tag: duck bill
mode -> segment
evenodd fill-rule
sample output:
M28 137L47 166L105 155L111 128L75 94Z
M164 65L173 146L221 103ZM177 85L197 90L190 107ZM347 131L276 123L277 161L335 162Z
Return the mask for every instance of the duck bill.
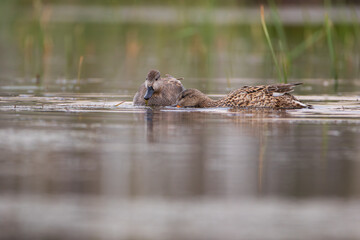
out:
M173 105L170 106L173 107L181 108L181 106L177 104L173 104Z
M147 86L147 90L144 97L145 100L149 100L153 94L154 92L154 90L152 86L148 87Z

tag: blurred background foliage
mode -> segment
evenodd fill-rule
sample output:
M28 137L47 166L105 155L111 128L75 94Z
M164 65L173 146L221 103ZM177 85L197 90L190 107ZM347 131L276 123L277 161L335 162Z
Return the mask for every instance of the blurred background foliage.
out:
M65 0L1 0L0 5L1 24L0 49L3 54L0 55L0 86L36 86L38 92L47 91L111 92L131 95L144 79L147 72L153 68L159 69L163 74L168 73L185 78L183 82L188 87L196 87L206 92L223 93L244 84L253 84L289 81L308 80L315 85L309 91L322 93L345 92L353 91L360 76L360 47L359 10L355 1L242 1L238 0L216 1L195 1L185 0L181 1L79 0L75 1ZM270 42L266 38L260 20L260 4L265 4L265 23L269 34ZM269 42L274 50L271 54ZM278 61L278 68L274 63L274 59Z
M43 0L42 3L71 4L101 4L99 5L108 4L115 4L136 5L140 4L141 5L147 4L152 5L170 5L185 4L191 6L203 6L207 4L215 4L223 6L245 6L253 5L266 4L269 2L266 0L199 0L195 1L191 0L137 0ZM319 5L324 4L324 0L276 0L275 3L279 5L299 5L304 4L308 5L310 4L315 5ZM343 5L344 4L355 4L359 2L356 0L332 0L331 3ZM15 2L21 4L31 4L31 0L4 0L2 1Z

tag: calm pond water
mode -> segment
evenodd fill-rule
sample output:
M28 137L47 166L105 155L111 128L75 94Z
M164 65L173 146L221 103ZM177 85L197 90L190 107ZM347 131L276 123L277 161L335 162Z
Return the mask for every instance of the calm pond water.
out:
M18 95L0 97L0 148L1 152L0 187L0 236L4 238L37 239L41 238L68 239L285 239L293 238L300 239L355 239L360 237L359 223L360 175L360 109L357 97L327 97L306 96L303 100L314 105L315 109L281 111L214 109L190 109L133 107L130 101L115 106L130 97L107 95L100 96L48 94L44 96Z
M214 109L189 109L134 107L131 103L132 96L151 68L180 77L186 88L197 88L215 97L245 85L276 83L276 70L260 24L259 6L243 7L232 1L217 6L201 2L194 7L170 1L163 6L124 1L127 5L115 4L122 1L90 1L95 4L76 4L71 1L5 1L0 1L0 168L0 239L179 239L229 239L360 239L360 95L360 61L358 7L344 6L340 8L288 7L278 9L283 23L279 25L266 6L266 18L278 60L285 59L290 82L305 82L294 91L305 102L314 105L314 109L281 111ZM331 62L324 24L326 13L332 21L333 44L337 62ZM339 76L337 88L333 77L335 72Z

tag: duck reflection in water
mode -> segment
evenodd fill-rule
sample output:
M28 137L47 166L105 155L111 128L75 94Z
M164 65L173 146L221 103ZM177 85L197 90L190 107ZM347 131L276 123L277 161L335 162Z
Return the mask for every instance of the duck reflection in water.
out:
M155 142L153 127L154 127L153 124L154 113L152 108L147 108L145 114L144 119L145 117L146 126L146 130L147 138L148 142Z
M174 112L170 111L162 111L162 109L157 107L152 108L147 108L144 114L145 125L146 129L147 141L153 143L160 142L162 137L167 138L176 132L180 134L178 130L184 122L188 122L187 118L190 116L188 116L196 113L189 114L191 113Z

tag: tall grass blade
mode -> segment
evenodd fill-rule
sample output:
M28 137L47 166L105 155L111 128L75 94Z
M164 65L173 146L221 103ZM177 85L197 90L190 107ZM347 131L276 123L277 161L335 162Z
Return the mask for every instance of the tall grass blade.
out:
M282 75L274 50L269 34L267 28L264 15L264 6L262 5L260 6L261 22L266 39L271 52L271 54L273 58L278 74L279 80L279 82L283 82L283 78Z
M287 52L288 50L288 43L284 28L278 11L276 5L273 0L268 0L269 3L272 15L274 20L274 24L277 34L279 37L282 43L284 51Z
M286 83L287 83L287 78L289 63L289 59L283 45L281 40L279 41L280 55L280 64L283 76L283 82Z
M321 39L325 36L325 31L322 29L312 34L308 37L303 42L298 45L293 49L289 52L289 58L294 59L295 59L301 55L304 51L312 46Z
M274 24L277 35L279 38L280 56L281 54L280 61L280 66L282 67L283 77L284 83L288 83L287 82L288 73L291 68L291 60L289 56L288 43L283 24L282 23L277 7L274 1L272 0L268 0L271 11L272 18L274 19Z
M338 78L337 61L334 47L333 40L333 26L331 21L328 16L327 14L325 17L325 25L327 40L329 51L331 62L331 72L335 82L334 85L334 90L337 91L338 89Z
M80 56L78 68L78 75L77 82L80 83L81 72L83 61L83 56Z

